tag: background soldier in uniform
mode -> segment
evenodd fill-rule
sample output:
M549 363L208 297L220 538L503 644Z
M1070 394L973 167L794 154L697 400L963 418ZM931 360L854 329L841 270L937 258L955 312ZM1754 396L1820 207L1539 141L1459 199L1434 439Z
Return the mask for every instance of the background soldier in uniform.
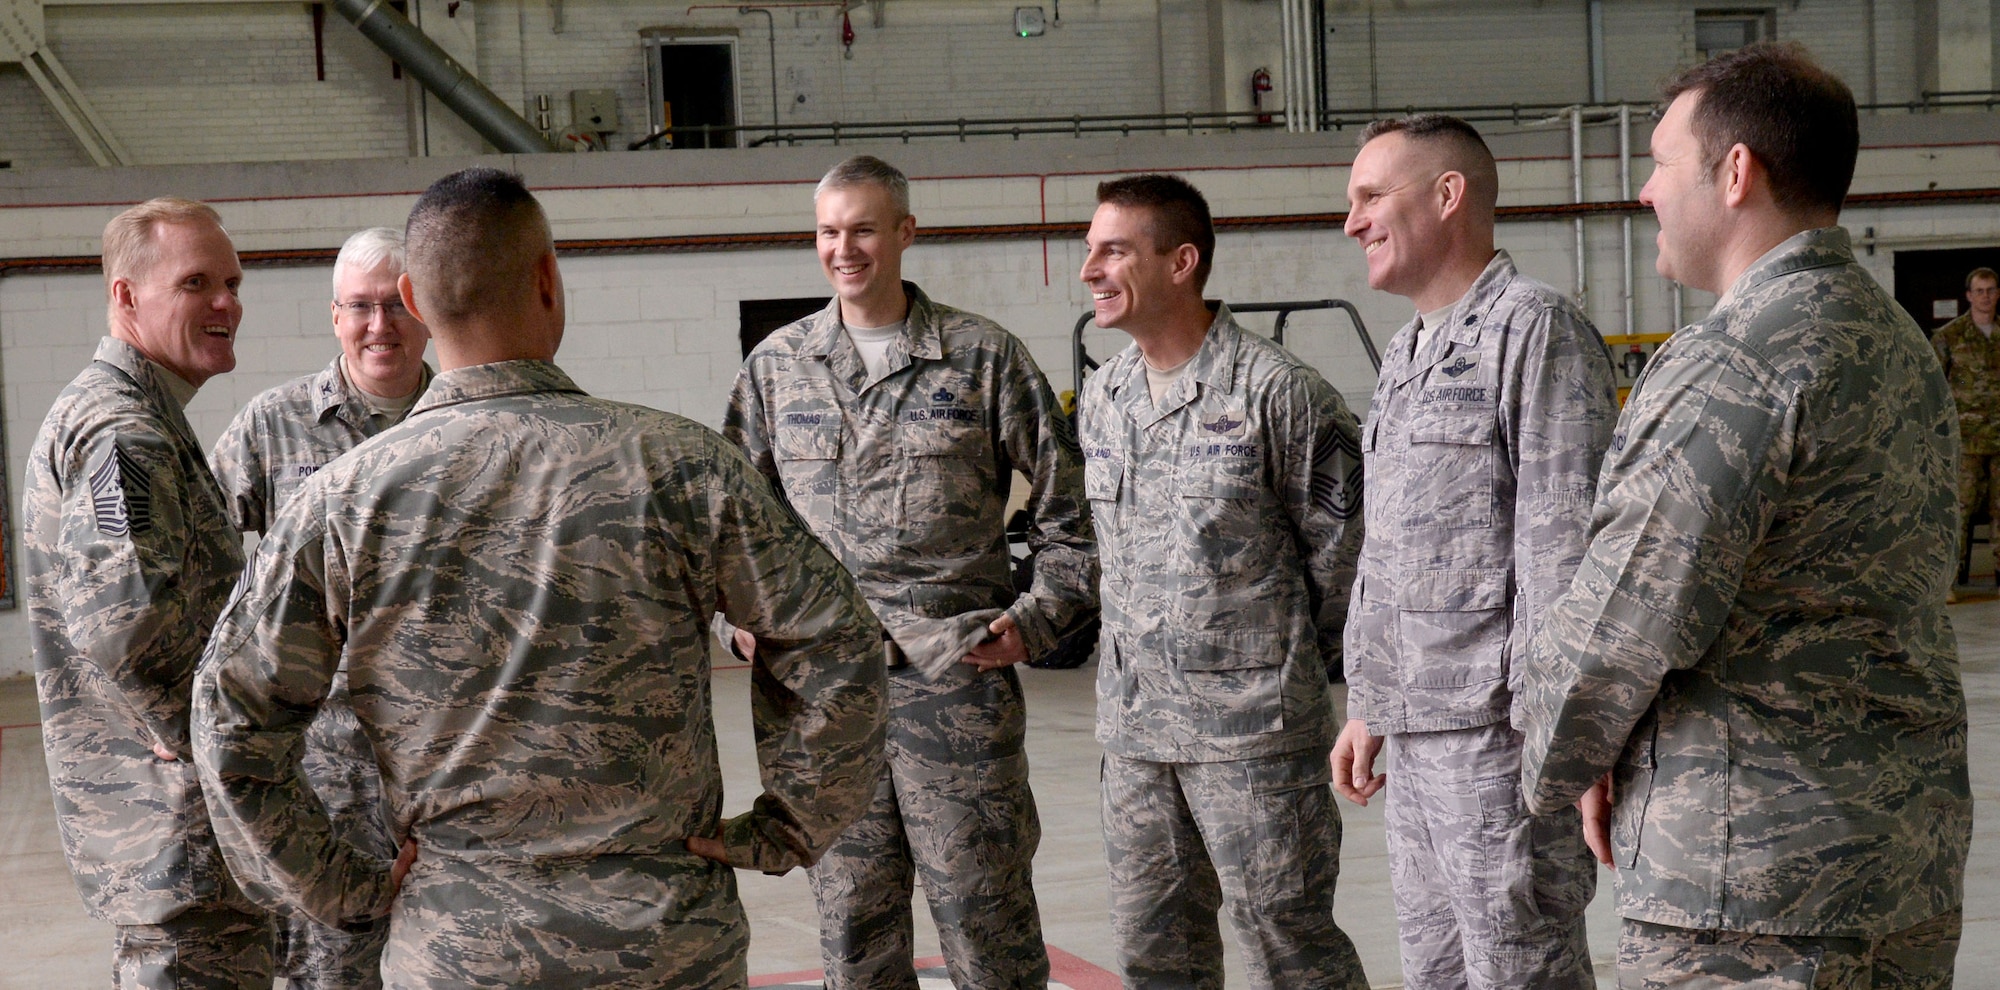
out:
M332 322L341 350L325 370L284 383L249 400L217 444L210 458L236 528L262 534L272 513L318 468L405 417L432 376L422 357L430 332L403 307L396 285L404 270L403 233L389 227L363 229L346 240L333 266ZM394 859L397 850L382 812L379 770L348 704L345 674L337 673L326 701L308 732L304 759L307 779L334 822L336 835L382 859ZM294 988L380 988L380 956L388 925L386 917L349 931L323 926L300 912L288 912L280 926L276 968Z
M23 494L25 582L49 773L65 854L90 914L114 925L113 984L120 988L271 987L270 921L236 888L218 852L188 746L190 686L204 643L244 565L240 541L224 510L224 501L182 408L202 383L234 368L233 338L242 315L238 257L214 210L189 200L162 197L123 212L105 227L103 262L109 297L109 332L92 363L58 397L35 440Z
M812 860L863 807L880 761L882 702L880 630L850 580L722 438L676 415L587 397L551 362L564 328L563 286L544 213L515 175L475 168L436 182L412 210L403 302L434 330L442 370L409 418L317 472L272 520L240 597L219 624L196 688L197 759L217 807L217 833L247 890L333 925L382 916L395 903L382 969L396 987L739 987L746 981L747 930L729 863L778 873ZM344 660L356 716L376 748L391 818L408 843L395 866L339 840L296 765L301 739ZM767 789L749 812L725 821L708 696L707 618L716 608L765 640L754 682L757 743Z
M1961 524L1957 553L1963 558L1974 513L1984 505L1995 525L2000 527L2000 340L1995 339L1996 306L2000 306L2000 274L1983 266L1969 273L1965 281L1969 310L1935 331L1930 341L1941 362L1958 414L1961 445L1958 494ZM1956 601L1955 591L1947 599Z
M860 155L829 170L815 194L819 257L836 297L823 312L775 332L750 355L736 381L724 429L854 575L890 633L888 760L869 810L809 873L818 907L828 988L914 988L911 903L913 869L921 877L953 983L966 989L1044 987L1049 967L1032 886L1031 863L1040 835L1024 749L1025 711L1015 663L1047 652L1095 599L1096 565L1073 430L1024 345L991 321L938 304L900 277L900 257L915 235L905 176L879 159ZM1015 593L1002 515L1016 468L1029 479L1030 544L1037 554L1031 590Z
M1661 275L1722 296L1709 318L1677 332L1649 362L1619 422L1598 490L1591 545L1570 589L1534 636L1521 706L1529 730L1522 780L1533 809L1548 813L1583 796L1591 843L1618 871L1621 987L1925 988L1950 986L1971 825L1964 698L1944 600L1954 548L1957 428L1946 384L1917 326L1857 263L1837 219L1858 150L1856 109L1849 89L1795 46L1746 47L1676 75L1665 90L1672 103L1651 136L1655 170L1640 196L1658 214ZM1607 784L1615 818L1607 837L1602 813Z
M1283 349L1238 327L1225 307L1211 314L1201 298L1215 245L1212 223L1202 194L1177 177L1145 175L1100 184L1081 277L1093 294L1097 324L1126 331L1135 341L1088 379L1079 407L1086 482L1103 568L1097 739L1104 744L1103 811L1117 956L1127 988L1220 988L1223 972L1217 909L1228 906L1254 987L1289 990L1367 987L1355 949L1332 915L1341 826L1329 789L1328 751L1333 739L1326 664L1336 663L1361 533L1360 455L1354 420L1330 384Z
M1456 117L1426 115L1376 122L1364 130L1350 180L1347 231L1366 252L1370 286L1412 299L1420 314L1390 342L1363 436L1368 524L1346 636L1349 720L1332 752L1335 790L1362 805L1386 783L1372 768L1385 736L1396 773L1385 812L1404 977L1409 988L1595 988L1582 915L1596 888L1596 873L1574 806L1531 817L1519 792L1521 735L1508 721L1525 645L1544 611L1567 587L1587 540L1593 484L1617 414L1613 377L1601 338L1578 308L1554 288L1522 274L1494 244L1495 162L1476 130Z

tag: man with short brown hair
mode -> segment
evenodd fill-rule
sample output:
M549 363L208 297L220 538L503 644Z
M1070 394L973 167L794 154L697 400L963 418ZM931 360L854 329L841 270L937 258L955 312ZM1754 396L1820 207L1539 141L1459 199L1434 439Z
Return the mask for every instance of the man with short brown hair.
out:
M2000 308L2000 275L1990 268L1978 267L1964 278L1969 309L1934 332L1930 340L1943 368L1957 410L1961 444L1957 495L1961 519L1958 547L1959 559L1964 559L1974 514L1983 506L1995 526L2000 526L2000 340L1995 340L1996 308Z
M1847 86L1794 45L1754 44L1675 76L1650 145L1656 168L1639 196L1659 217L1659 273L1720 298L1709 318L1678 331L1653 356L1625 406L1599 479L1591 541L1566 597L1554 605L1530 645L1520 710L1527 735L1521 784L1533 809L1544 814L1582 798L1586 833L1600 859L1618 870L1620 987L1944 988L1951 985L1972 824L1965 699L1944 598L1951 579L1956 523L1957 418L1937 361L1914 322L1855 260L1847 232L1836 224L1858 152L1857 110Z
M210 631L243 567L241 544L183 407L209 378L233 370L242 268L216 211L203 204L166 196L115 216L103 235L109 330L90 365L57 397L29 454L23 494L25 586L50 781L66 858L91 916L114 924L113 983L116 988L269 990L272 979L270 920L246 898L224 866L192 761L189 732L191 682Z

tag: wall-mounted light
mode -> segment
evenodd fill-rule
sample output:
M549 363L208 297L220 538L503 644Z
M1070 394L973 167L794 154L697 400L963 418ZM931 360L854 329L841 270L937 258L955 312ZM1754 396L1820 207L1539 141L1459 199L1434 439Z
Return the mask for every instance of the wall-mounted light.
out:
M1017 36L1024 38L1042 36L1047 28L1042 7L1016 7L1014 13L1014 31Z

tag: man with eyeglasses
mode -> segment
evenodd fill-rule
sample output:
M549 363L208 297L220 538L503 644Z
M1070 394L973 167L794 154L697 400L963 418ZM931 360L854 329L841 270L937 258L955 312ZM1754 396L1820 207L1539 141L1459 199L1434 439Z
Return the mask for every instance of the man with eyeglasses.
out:
M378 226L357 232L345 242L334 264L332 318L341 353L322 371L287 382L257 395L240 411L210 456L230 516L239 531L263 533L279 507L319 468L404 418L431 381L432 369L422 360L430 331L404 308L397 289L404 268L404 236L399 230ZM396 849L381 811L381 783L374 755L348 703L344 672L337 674L329 698L308 731L304 760L306 776L340 833L348 842L385 859L395 859ZM380 957L387 931L387 917L345 929L322 925L300 912L287 915L278 932L277 970L293 987L326 990L381 987Z

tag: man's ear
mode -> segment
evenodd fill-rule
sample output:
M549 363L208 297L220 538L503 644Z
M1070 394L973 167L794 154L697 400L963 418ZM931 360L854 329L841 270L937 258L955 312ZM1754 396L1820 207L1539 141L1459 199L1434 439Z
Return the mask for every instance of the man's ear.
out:
M1757 185L1768 187L1768 175L1762 164L1745 144L1739 142L1728 150L1719 165L1716 180L1721 186L1725 205L1734 208L1739 208L1749 201Z
M1468 182L1463 172L1453 170L1441 173L1434 182L1434 194L1441 219L1448 219L1463 211L1466 205Z
M916 230L916 221L914 215L907 213L897 225L897 236L903 248L907 248L913 244Z
M136 310L136 288L129 278L121 276L111 282L108 290L111 304L113 308L129 314Z
M413 284L408 273L404 272L398 276L397 283L399 296L406 310L419 322L428 324L428 320L419 309L414 293Z
M1173 264L1171 272L1171 279L1175 284L1192 283L1200 261L1200 250L1193 244L1183 243L1172 250Z
M543 253L536 263L536 286L540 303L546 309L555 308L558 304L562 286L555 252L551 249Z

